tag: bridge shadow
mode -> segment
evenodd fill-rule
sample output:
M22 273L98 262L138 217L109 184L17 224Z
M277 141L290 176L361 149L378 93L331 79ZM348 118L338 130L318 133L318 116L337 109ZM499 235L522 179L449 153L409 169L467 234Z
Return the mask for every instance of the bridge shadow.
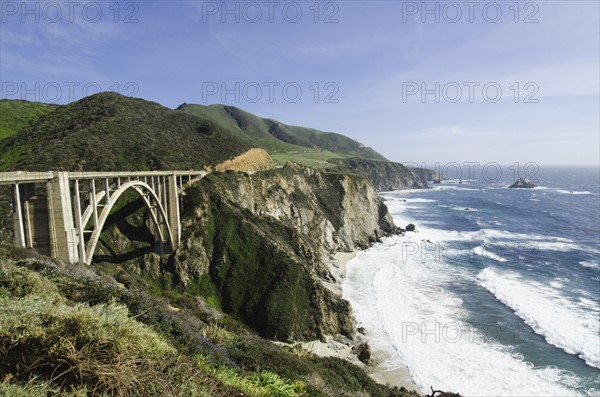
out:
M137 259L147 254L155 251L154 246L146 246L121 254L117 254L111 249L102 241L104 247L108 249L112 253L109 255L94 255L93 262L117 263L121 263Z
M141 243L145 243L146 245L131 250L127 252L117 252L104 236L99 239L99 243L107 254L95 254L93 258L93 262L121 263L137 259L145 255L156 251L154 236L146 224L147 218L144 219L143 224L139 225L135 225L130 223L127 218L145 207L143 200L139 198L127 203L109 215L103 227L103 232L108 231L111 227L116 227L129 244Z

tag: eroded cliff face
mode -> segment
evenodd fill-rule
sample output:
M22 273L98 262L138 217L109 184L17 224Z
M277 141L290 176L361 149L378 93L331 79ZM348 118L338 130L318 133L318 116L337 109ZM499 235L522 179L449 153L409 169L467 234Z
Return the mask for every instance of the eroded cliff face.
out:
M338 165L342 171L364 175L375 187L378 191L384 191L427 188L427 183L412 170L399 163L372 160L357 158L352 158L348 159L332 159L328 161Z
M208 274L219 295L224 309L252 326L264 336L282 340L296 340L320 338L327 334L352 334L354 326L349 303L325 289L319 279L326 277L331 256L335 251L349 251L366 246L395 230L392 219L371 183L363 177L324 173L289 163L285 168L253 174L231 173L209 175L186 191L182 246L172 258L171 266L179 281L187 287Z

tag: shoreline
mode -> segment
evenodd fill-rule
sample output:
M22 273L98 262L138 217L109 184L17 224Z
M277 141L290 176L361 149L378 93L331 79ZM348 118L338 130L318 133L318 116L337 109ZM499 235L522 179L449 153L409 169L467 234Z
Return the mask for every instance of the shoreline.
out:
M379 383L393 387L403 388L414 391L420 395L424 395L419 388L413 381L407 367L401 364L398 366L389 367L384 364L393 356L390 352L383 350L373 350L372 356L375 364L369 371L369 374L372 379Z
M407 367L402 365L390 367L386 364L392 356L391 352L373 348L369 342L369 337L355 330L354 341L340 335L336 336L327 336L324 341L314 341L302 343L302 348L320 357L334 356L351 362L365 369L373 380L384 385L412 390L420 395L424 395L411 378ZM351 252L338 252L333 256L329 266L329 279L321 281L325 287L338 296L343 297L342 290L342 285L346 277L348 262L356 256L360 251L356 250ZM352 349L366 342L371 349L371 364L367 365L360 361Z

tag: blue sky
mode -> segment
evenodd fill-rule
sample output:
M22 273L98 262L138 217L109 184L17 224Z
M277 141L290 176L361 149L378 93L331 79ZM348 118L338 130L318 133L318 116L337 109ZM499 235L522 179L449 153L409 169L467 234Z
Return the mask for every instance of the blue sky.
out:
M0 79L3 98L65 103L100 90L114 90L175 108L182 103L226 103L286 123L342 133L360 141L395 161L432 164L452 162L567 164L599 164L600 106L599 60L600 14L599 1L512 1L436 2L389 1L209 2L195 1L19 2L2 0L0 22Z

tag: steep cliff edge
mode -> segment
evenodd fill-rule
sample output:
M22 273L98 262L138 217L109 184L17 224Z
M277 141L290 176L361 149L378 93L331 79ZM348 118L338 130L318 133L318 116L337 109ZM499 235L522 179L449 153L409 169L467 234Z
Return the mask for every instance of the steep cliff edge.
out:
M371 160L359 158L351 158L347 159L330 159L329 162L336 164L341 171L359 174L365 176L375 187L378 191L387 191L405 189L414 189L427 188L427 183L410 169L399 163Z
M349 303L335 295L323 286L320 280L327 277L330 258L334 252L363 248L394 230L393 220L372 185L364 177L325 173L291 164L283 168L251 175L238 173L210 175L188 189L184 214L182 246L172 258L171 267L179 282L188 288L208 274L224 310L247 323L264 336L280 340L303 340L321 338L326 334L352 335L354 326Z

